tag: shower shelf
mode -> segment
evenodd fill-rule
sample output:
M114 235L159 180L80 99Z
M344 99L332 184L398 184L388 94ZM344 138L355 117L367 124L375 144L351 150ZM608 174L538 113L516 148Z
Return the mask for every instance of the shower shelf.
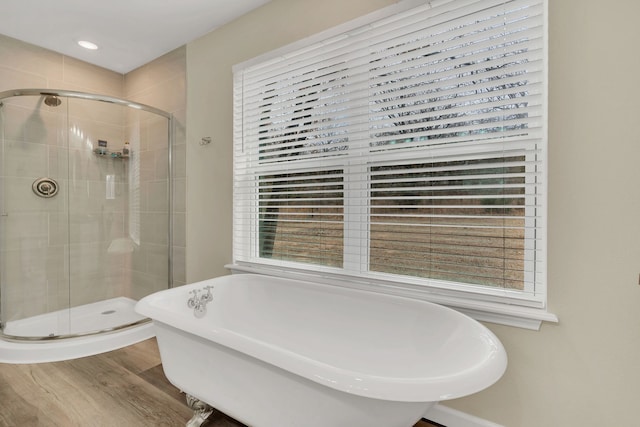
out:
M99 157L118 159L127 159L131 156L129 154L125 155L122 154L122 152L118 151L113 152L108 150L104 150L99 148L97 148L93 150L94 154L95 154Z

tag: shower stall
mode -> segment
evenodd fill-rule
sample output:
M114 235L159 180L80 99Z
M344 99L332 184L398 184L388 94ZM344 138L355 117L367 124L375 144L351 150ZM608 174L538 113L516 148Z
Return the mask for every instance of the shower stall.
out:
M171 287L172 202L171 179L172 115L156 108L116 98L71 91L43 89L27 89L0 92L0 339L9 342L62 340L128 329L149 321L133 312L135 302L148 294Z

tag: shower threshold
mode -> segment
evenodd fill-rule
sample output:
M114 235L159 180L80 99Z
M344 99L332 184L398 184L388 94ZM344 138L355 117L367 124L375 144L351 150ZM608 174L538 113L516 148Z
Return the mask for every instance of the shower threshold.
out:
M143 322L146 318L135 313L134 308L136 301L125 297L120 297L103 301L14 321L7 322L3 331L4 335L26 337L25 341L11 341L0 338L0 363L39 363L66 360L93 355L121 348L151 338L155 335L151 321ZM49 337L50 334L66 336L73 338L35 340L36 337ZM135 326L118 329L124 325L136 323L141 322ZM113 331L103 333L87 334L98 331Z
M6 323L3 333L8 336L32 338L82 335L94 332L107 331L138 322L146 318L135 313L134 308L136 301L125 296L111 299L35 316Z

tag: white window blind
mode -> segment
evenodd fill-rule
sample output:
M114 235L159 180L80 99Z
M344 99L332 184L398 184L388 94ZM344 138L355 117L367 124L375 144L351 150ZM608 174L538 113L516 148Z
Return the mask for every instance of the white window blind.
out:
M309 43L300 43L280 54L234 68L234 262L291 268L390 283L401 288L453 291L535 306L544 306L545 297L546 21L544 0L450 0L424 4Z

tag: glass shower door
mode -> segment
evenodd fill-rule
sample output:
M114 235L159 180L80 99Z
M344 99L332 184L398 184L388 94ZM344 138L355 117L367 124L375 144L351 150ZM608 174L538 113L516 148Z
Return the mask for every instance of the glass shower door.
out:
M143 296L168 287L169 248L168 244L169 216L168 187L168 119L150 113L113 104L81 99L69 99L69 269L70 304L73 315L71 320L73 331L100 331L116 329L143 320L133 309L136 301Z
M124 101L109 99L102 102L89 95L73 97L39 95L35 96L14 96L1 100L0 179L0 316L3 337L11 339L41 339L79 336L124 328L148 320L134 313L135 302L142 297L170 286L170 166L170 116L134 108Z
M67 192L64 184L68 169L68 161L65 153L67 141L66 120L67 103L58 98L50 105L45 102L46 96L23 96L3 100L0 112L2 135L0 143L2 192L0 199L0 268L1 310L3 333L8 336L31 337L48 337L68 333L68 320L66 316L69 306L68 268L67 246L68 242L68 225Z

